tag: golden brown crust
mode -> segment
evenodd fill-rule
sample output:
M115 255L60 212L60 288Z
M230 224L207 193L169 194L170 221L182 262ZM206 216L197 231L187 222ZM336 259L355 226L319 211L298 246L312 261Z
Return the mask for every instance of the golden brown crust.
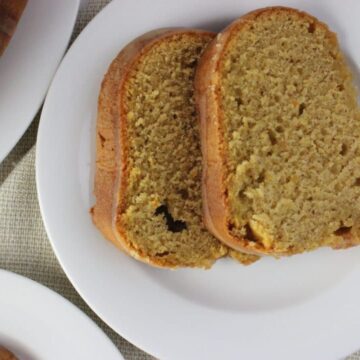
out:
M271 15L279 11L294 14L326 29L331 39L337 44L336 35L330 31L326 25L307 13L290 8L282 7L270 7L253 11L233 22L210 43L204 52L198 66L195 81L195 96L201 123L201 136L203 159L203 202L204 222L209 231L231 248L256 255L290 255L290 253L274 253L272 249L267 249L260 243L233 236L229 228L229 210L227 202L227 196L224 181L226 175L225 156L223 149L222 120L218 99L219 83L219 65L227 45L235 32L242 31L246 24L253 21L261 15ZM343 242L342 248L349 243L349 240Z
M15 31L18 23L27 3L27 0L0 0L0 57L5 50Z

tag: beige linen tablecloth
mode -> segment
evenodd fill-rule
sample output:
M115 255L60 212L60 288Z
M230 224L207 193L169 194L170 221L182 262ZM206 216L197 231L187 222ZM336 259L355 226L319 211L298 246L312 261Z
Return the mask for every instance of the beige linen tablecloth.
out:
M84 302L69 282L53 253L42 222L37 197L35 179L35 146L39 115L38 115L24 136L0 166L0 268L15 272L30 278L51 288L72 302L92 318L108 335L116 345L126 359L143 360L149 360L153 358L129 343L104 324ZM92 17L96 15L110 0L90 0L85 8L80 11L73 38L75 38ZM347 357L348 360L360 360L360 352ZM360 332L359 334L359 348L360 346Z
M129 343L109 328L91 311L72 286L64 273L55 257L47 237L40 214L36 191L35 176L35 145L39 114L24 136L4 161L0 165L0 268L15 272L30 278L51 288L72 302L92 318L108 335L119 349L125 359L148 360L153 358ZM95 16L110 0L90 0L85 8L80 11L73 37L73 40L93 16Z

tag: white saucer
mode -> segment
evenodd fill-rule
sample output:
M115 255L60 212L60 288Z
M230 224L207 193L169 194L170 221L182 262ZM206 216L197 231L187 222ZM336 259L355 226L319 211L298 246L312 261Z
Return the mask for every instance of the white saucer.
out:
M53 291L29 279L0 269L0 345L6 347L20 359L25 360L62 360L67 359L86 360L97 359L118 360L123 359L116 347L96 325L75 306Z
M23 134L35 116L42 103L49 85L68 44L75 22L79 7L79 0L29 0L21 17L14 35L4 53L0 58L0 162L4 159Z

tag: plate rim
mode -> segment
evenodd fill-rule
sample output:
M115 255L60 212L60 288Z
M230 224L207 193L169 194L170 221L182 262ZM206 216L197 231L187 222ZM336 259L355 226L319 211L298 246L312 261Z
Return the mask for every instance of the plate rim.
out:
M123 359L122 355L115 345L104 331L81 309L62 295L47 286L21 274L5 269L0 269L0 277L1 279L5 278L7 282L5 285L12 283L16 283L32 293L38 293L45 297L58 307L66 308L70 312L70 316L76 313L80 320L80 317L83 324L87 324L86 326L96 332L98 336L102 338L109 348L111 348L114 353L119 354L119 360ZM29 300L25 301L29 303Z
M5 160L10 153L15 147L28 129L34 120L42 105L47 95L49 89L61 62L68 48L71 37L73 33L80 8L80 0L72 0L76 2L76 11L74 11L73 18L71 21L71 25L69 33L60 52L61 54L55 64L55 68L47 81L47 84L43 92L36 103L33 107L33 111L28 113L27 120L23 122L22 126L18 127L18 130L16 130L16 134L9 143L7 147L0 154L0 164Z

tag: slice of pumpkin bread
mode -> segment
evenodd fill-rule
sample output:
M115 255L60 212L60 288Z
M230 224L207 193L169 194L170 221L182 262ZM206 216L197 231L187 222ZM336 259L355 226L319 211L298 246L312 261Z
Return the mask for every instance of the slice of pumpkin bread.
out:
M210 44L202 57L196 76L196 96L201 118L205 217L207 228L226 244L236 249L250 251L260 254L287 255L310 250L323 246L342 248L358 244L360 239L360 113L352 78L339 47L336 36L326 25L310 15L291 8L273 7L255 11L235 21Z
M92 210L94 222L107 238L137 259L152 265L171 268L184 266L208 268L217 259L230 253L233 257L246 264L256 260L257 256L244 254L231 250L210 234L202 224L201 185L201 156L198 120L196 115L193 94L193 81L196 64L204 48L214 35L205 31L168 29L149 33L137 39L125 48L112 63L104 79L100 93L97 129L97 164L95 186L96 204Z

